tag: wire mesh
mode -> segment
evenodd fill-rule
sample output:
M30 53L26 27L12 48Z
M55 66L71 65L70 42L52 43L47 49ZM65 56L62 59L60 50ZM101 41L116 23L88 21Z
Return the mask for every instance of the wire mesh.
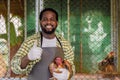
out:
M60 17L60 21L62 18L62 20L59 24L58 30L61 31L63 31L63 35L67 38L67 34L65 33L68 33L67 28L68 30L69 25L64 23L70 23L70 40L74 49L75 49L75 59L76 71L78 72L82 72L89 73L93 72L93 73L97 71L99 69L94 69L98 67L98 62L100 62L111 50L112 52L111 35L111 29L113 29L109 26L111 26L111 16L110 18L111 13L110 4L110 0L103 0L105 1L97 0L98 1L92 0L93 1L85 0L70 0L69 4L67 4L67 0L66 1L64 0L63 2L63 0L59 2L59 0L53 1L45 0L44 3L44 7L49 7L47 6L54 8L59 11L58 12ZM67 12L68 10L67 5L70 5L70 16L67 16ZM61 3L58 5L56 8L56 3ZM69 22L67 17L71 18ZM80 66L82 66L81 70L80 71ZM97 2L96 3L96 4L93 3ZM62 27L62 28L59 27L63 26ZM79 46L82 45L82 47ZM79 63L81 62L82 64ZM103 5L104 3L104 7ZM82 53L81 51L82 49ZM62 4L63 3L65 4Z
M73 48L75 54L75 58L74 63L75 63L76 73L80 73L74 76L76 80L119 80L120 76L116 74L117 68L115 64L116 64L116 59L117 53L115 53L111 54L111 51L115 51L113 49L113 43L114 39L112 35L114 33L112 29L113 29L111 24L112 19L111 14L111 0L69 0L69 4L67 0L43 0L43 7L45 8L49 7L53 8L58 11L59 17L59 24L57 30L58 34L60 32L62 36L64 36L67 40L69 36L69 38ZM8 78L4 76L11 73L7 73L7 69L9 69L8 64L8 48L7 43L8 45L7 38L7 27L10 27L10 56L11 59L19 48L24 39L24 17L28 18L27 19L27 37L35 33L35 0L26 0L27 2L27 7L26 5L27 11L27 15L25 16L19 16L21 15L17 13L10 18L10 26L7 26L7 21L5 16L1 14L0 15L0 55L1 53L0 62L0 77L4 77L5 78L0 78L0 80L28 80L25 78ZM12 74L12 76L16 76L21 77L21 75L18 75ZM113 72L116 76L109 74ZM13 6L10 6L11 10L12 10ZM107 75L101 75L101 74L105 74ZM68 28L68 24L69 26L69 31ZM23 13L21 14L24 14L24 10ZM70 35L67 34L69 33ZM101 73L99 74L96 73Z
M68 0L63 0L60 2L56 0L57 1L53 1L45 0L44 3L44 7L51 7L56 9L57 10L58 10L59 15L59 19L62 20L59 24L58 30L61 32L63 31L63 33L61 33L67 40L68 34L68 27L70 27L69 34L70 32L70 41L73 47L75 54L75 61L76 72L79 73L93 74L100 73L105 73L116 72L117 65L115 65L117 63L116 59L117 53L114 53L110 59L113 59L109 62L108 60L108 56L110 56L111 51L115 51L116 52L113 48L113 38L114 40L113 31L112 33L113 28L111 24L112 17L111 14L111 1L109 0L103 0L105 1L97 0L90 0L92 1L86 0L69 0L69 2L70 3L67 3ZM68 7L67 9L68 4L70 10L69 13L71 15L67 16ZM104 63L105 60L106 62L106 65L105 67L103 63ZM100 67L103 67L104 66L104 69L102 71ZM70 23L70 26L68 26L68 24L65 23ZM61 9L59 7L60 4L61 6L62 4ZM57 8L56 4L59 6ZM68 20L68 16L69 18L71 20ZM113 63L111 67L111 63L115 62ZM58 5L57 3L59 3L59 5ZM110 64L107 64L107 62ZM99 65L101 64L103 65ZM105 69L106 68L108 69Z
M27 2L26 1L27 5L27 16L26 14L27 20L27 36L29 36L35 33L35 1L31 0L26 0Z

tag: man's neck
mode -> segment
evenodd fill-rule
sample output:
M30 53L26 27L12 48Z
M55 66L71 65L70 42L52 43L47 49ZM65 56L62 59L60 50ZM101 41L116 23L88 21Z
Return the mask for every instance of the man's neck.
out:
M47 34L43 32L42 31L42 35L46 38L49 39L53 39L55 37L55 33L51 34Z

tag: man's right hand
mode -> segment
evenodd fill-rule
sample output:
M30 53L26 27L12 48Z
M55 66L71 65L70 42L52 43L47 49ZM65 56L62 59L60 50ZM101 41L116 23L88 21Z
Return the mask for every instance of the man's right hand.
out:
M33 46L29 52L28 55L28 59L31 60L41 59L42 52L43 50L39 47L37 47L37 41L35 41Z

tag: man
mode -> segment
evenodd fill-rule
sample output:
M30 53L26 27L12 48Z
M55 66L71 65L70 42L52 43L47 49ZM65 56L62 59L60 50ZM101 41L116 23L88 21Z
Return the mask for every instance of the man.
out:
M27 74L28 76L28 80L49 80L50 76L51 77L48 67L49 65L53 60L56 56L60 56L64 58L65 60L69 61L72 66L72 70L74 70L74 63L73 65L74 55L72 49L72 48L68 42L61 36L57 34L55 34L55 31L57 27L58 23L58 14L55 10L50 8L45 8L47 9L42 10L39 16L40 22L40 24L42 31L31 36L27 39L25 40L16 54L13 58L11 63L11 67L12 71L16 74ZM73 73L72 71L69 76L71 77Z

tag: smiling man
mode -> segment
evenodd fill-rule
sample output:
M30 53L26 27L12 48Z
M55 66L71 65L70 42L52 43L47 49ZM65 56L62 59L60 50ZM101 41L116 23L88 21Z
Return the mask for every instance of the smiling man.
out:
M71 46L69 42L62 37L62 36L55 33L55 31L58 25L58 14L54 9L50 8L44 8L46 9L42 10L39 16L40 23L42 31L35 34L29 37L25 40L16 54L13 58L11 64L11 68L15 74L27 74L28 76L28 80L49 80L50 76L51 78L50 71L48 69L49 65L53 60L56 56L60 56L69 62L72 66L72 73L71 71L69 75L71 79L72 76L74 71L74 64L73 62L74 58L74 54Z

